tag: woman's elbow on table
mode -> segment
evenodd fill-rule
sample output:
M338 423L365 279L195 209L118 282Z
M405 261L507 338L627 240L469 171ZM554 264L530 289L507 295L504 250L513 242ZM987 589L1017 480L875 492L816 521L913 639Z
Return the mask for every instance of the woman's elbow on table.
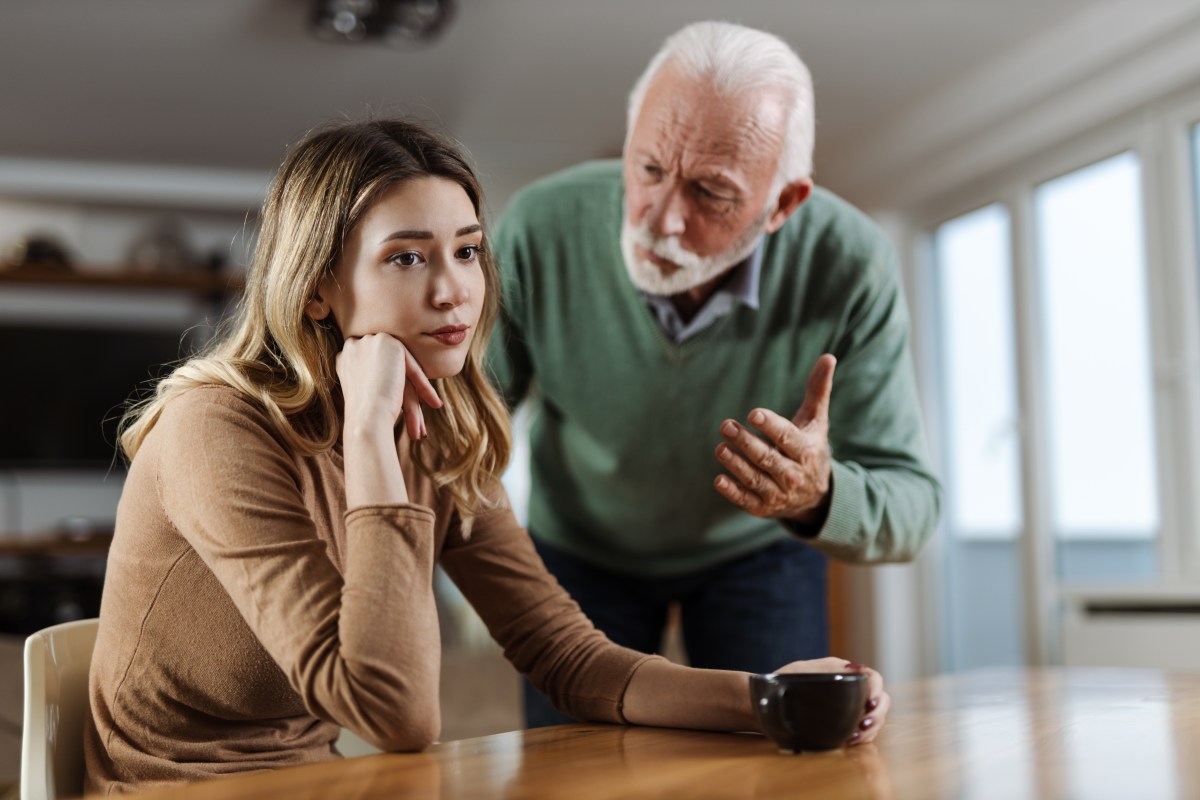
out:
M384 752L420 751L432 744L440 736L441 722L438 684L435 676L431 682L417 681L410 684L404 681L386 691L360 694L352 723L344 723L366 741Z
M440 735L440 720L436 719L424 725L416 726L411 725L387 731L383 731L376 735L360 734L364 740L381 750L385 752L415 752L424 750L434 743Z
M435 742L440 735L441 722L439 704L422 702L400 707L393 707L387 711L378 711L368 717L364 716L352 723L344 724L365 741L384 752L411 752L423 750Z
M314 716L333 721L350 730L373 746L385 752L418 751L427 747L439 737L441 724L437 675L435 671L422 680L411 674L372 675L370 680L364 680L357 670L348 669L338 675L338 680L300 681L299 687L308 709Z

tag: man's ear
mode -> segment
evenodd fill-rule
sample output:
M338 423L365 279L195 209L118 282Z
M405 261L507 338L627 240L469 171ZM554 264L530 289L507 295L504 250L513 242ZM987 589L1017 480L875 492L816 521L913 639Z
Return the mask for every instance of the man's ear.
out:
M810 197L814 185L810 178L803 178L785 185L778 195L776 206L765 226L765 232L770 233L777 231L794 211Z

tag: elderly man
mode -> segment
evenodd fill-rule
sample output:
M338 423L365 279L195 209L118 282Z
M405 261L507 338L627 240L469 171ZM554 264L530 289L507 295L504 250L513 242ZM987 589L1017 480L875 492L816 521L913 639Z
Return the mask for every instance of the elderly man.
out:
M859 562L911 560L935 527L941 491L927 464L908 344L908 322L893 249L866 216L812 183L813 105L809 72L791 49L774 35L724 23L697 23L668 38L631 93L624 161L587 163L546 178L517 193L497 228L493 243L505 280L505 312L490 352L495 379L511 405L532 396L530 530L549 568L599 627L618 643L650 652L658 649L670 605L679 606L687 657L694 666L762 671L827 653L825 556ZM527 686L527 724L534 726L567 721Z

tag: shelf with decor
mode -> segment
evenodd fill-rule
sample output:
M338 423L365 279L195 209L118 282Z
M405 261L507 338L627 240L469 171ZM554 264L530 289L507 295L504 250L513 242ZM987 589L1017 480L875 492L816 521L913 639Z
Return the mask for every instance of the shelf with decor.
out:
M0 157L0 342L6 384L15 390L0 394L0 570L0 634L23 635L33 628L97 614L107 550L127 468L116 448L117 422L127 403L139 397L176 362L203 347L242 292L267 175L233 170L176 168L134 164L99 164Z
M104 268L83 268L59 269L39 267L16 267L7 269L0 269L0 284L14 284L48 286L69 286L87 288L132 288L175 289L203 294L235 293L242 289L243 276L223 271L185 271L175 272Z

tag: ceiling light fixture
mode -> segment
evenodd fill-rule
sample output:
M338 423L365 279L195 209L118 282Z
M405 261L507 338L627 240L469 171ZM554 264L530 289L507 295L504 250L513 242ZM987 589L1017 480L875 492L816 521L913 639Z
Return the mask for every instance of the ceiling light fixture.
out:
M317 36L325 40L355 43L367 41L380 41L396 46L404 46L416 43L427 43L438 37L445 29L454 15L454 0L316 0L311 24Z

